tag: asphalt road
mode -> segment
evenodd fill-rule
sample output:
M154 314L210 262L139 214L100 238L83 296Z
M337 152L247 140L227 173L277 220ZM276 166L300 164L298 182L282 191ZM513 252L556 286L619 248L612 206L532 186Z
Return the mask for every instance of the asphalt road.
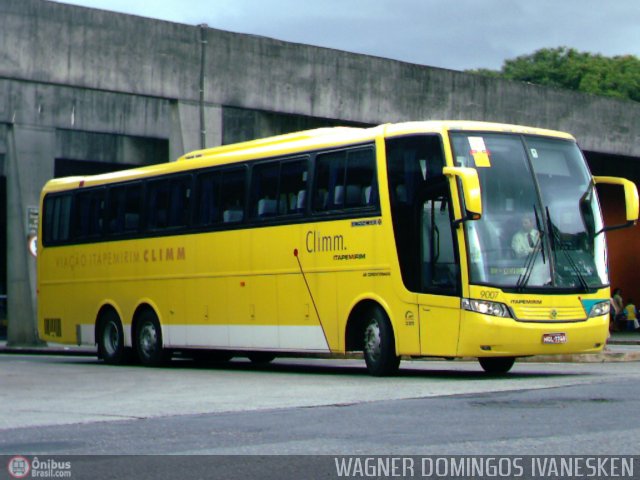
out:
M361 360L281 359L263 368L241 361L206 368L183 360L160 370L133 366L111 368L90 357L0 355L0 455L435 455L636 455L640 436L640 366L637 362L572 364L518 363L507 377L487 377L475 362L404 361L399 377L375 378L368 376ZM270 478L267 457L260 478ZM111 471L114 467L103 457L100 464ZM150 479L154 470L144 467ZM181 457L174 457L174 467Z

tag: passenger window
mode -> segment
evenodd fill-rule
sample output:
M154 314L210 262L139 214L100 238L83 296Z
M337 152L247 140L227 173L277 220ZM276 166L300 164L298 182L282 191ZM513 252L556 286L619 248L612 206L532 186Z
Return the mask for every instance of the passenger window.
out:
M149 182L147 186L148 191L147 196L147 227L152 230L164 229L169 226L170 193L170 183L168 179Z
M270 163L257 165L253 167L252 176L252 197L251 204L253 208L251 214L252 218L262 218L271 217L277 215L278 209L278 182L280 166L279 163Z
M189 223L189 218L191 202L191 178L188 176L179 176L181 177L151 181L147 184L147 224L148 228L154 230L168 228L173 228L187 226Z
M316 176L314 196L314 211L321 211L332 210L342 205L342 199L341 195L344 184L344 172L346 161L346 151L339 151L316 156Z
M138 231L140 224L140 216L142 199L141 188L141 184L131 184L124 186L112 187L109 192L109 200L107 214L107 222L108 232L112 234L116 234L132 233Z
M214 172L208 172L199 174L197 178L197 186L198 198L197 202L198 208L196 223L202 226L207 226L216 224L222 222L222 211L220 203L220 197L222 174L218 171Z
M224 223L235 223L242 222L244 218L245 184L246 168L238 168L230 170L223 171L220 188L220 203L222 206L222 219Z
M45 201L44 236L45 243L57 243L64 242L70 239L70 229L72 198L71 194L51 196Z
M170 191L171 199L169 211L169 227L181 227L188 226L190 222L191 202L191 176L181 176L171 180L170 185Z
M280 176L279 197L279 213L284 214L303 213L306 209L307 179L307 161L292 161L283 163Z
M365 149L361 150L353 150L348 153L345 180L345 192L344 205L347 207L357 207L371 205L377 202L377 191L375 177L375 160L372 149Z
M210 226L222 223L240 223L244 218L245 179L246 168L231 168L200 173L197 178L197 193L198 191L196 223L201 226Z
M75 198L75 211L74 234L74 239L81 240L94 238L98 237L102 234L103 218L105 202L105 189L96 189L79 192Z
M291 161L273 162L254 166L252 174L252 217L260 219L277 216L287 215L304 212L306 207L307 162L303 160L295 160Z
M376 206L378 202L377 185L375 173L375 161L374 150L370 148L325 153L317 156L316 163L316 178L314 194L314 211L321 211L338 210L371 206Z

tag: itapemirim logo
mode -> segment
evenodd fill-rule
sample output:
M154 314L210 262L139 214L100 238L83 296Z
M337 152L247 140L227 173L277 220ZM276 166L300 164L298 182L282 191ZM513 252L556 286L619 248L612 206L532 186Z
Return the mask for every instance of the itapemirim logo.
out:
M31 469L30 463L28 459L22 456L15 456L10 459L8 465L8 471L11 477L21 479L26 477L29 473Z

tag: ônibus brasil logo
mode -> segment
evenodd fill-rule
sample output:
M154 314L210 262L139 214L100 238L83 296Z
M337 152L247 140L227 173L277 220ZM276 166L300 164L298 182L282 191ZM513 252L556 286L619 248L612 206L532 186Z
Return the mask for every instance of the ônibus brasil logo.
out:
M28 459L24 457L20 456L15 456L10 459L8 465L8 471L10 475L14 478L24 478L30 473L31 467Z

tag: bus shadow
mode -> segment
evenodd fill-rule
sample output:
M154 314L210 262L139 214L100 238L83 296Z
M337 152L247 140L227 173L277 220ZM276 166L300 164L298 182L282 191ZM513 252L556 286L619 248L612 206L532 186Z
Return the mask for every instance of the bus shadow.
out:
M186 370L198 371L252 373L259 372L280 374L355 377L370 377L373 382L378 378L370 376L363 361L354 360L287 357L279 358L270 363L252 363L247 359L239 357L228 361L197 361L190 358L175 358L161 366L152 369L169 371ZM591 372L578 371L568 366L565 372L546 368L540 363L534 371L530 368L520 370L517 362L509 373L501 375L487 374L476 362L465 360L447 361L427 360L425 361L407 361L402 363L397 374L391 377L380 377L383 381L387 378L401 379L426 378L446 380L451 379L459 379L479 381L510 380L528 380L538 378L554 378L581 377L595 375ZM97 366L101 368L131 368L142 369L146 368L135 361L122 366L105 365L101 360L95 358L61 357L54 359L58 363ZM531 365L524 362L521 365Z
M232 360L227 362L212 362L206 363L189 360L174 360L166 366L172 369L186 369L219 371L258 372L288 374L303 374L325 376L350 376L375 378L370 376L364 363L350 365L342 363L338 360L325 360L321 362L307 362L288 358L284 361L275 360L271 363L265 364L255 364L243 359ZM580 372L572 371L562 372L546 369L542 366L534 371L519 371L517 362L511 372L501 375L488 374L482 370L480 366L471 361L450 361L451 368L443 368L443 362L435 361L424 361L418 369L415 362L400 366L398 373L392 377L385 378L412 378L459 379L483 381L501 379L514 380L519 379L545 378L592 375L588 372Z

